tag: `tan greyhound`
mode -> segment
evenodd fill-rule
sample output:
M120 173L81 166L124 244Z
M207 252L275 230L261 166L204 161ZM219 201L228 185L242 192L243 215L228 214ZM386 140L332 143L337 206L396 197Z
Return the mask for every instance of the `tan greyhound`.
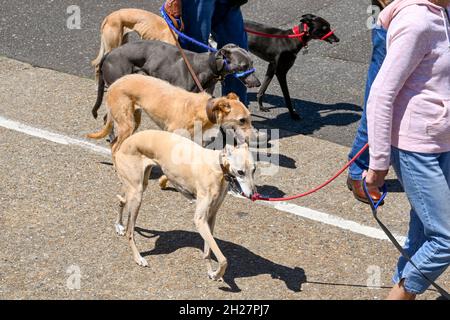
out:
M184 130L193 140L196 129L200 129L202 134L210 130L217 132L220 126L226 130L232 130L240 144L254 139L255 131L251 122L251 115L245 105L240 102L238 97L232 93L220 98L214 98L206 93L192 93L156 78L143 75L133 74L122 77L111 85L107 93L106 106L108 111L106 123L103 129L96 133L89 134L88 137L94 139L102 139L112 132L113 126L117 133L115 141L111 140L113 157L125 139L132 135L140 123L140 107L144 110L155 123L163 130L171 132Z
M96 76L98 79L98 67L104 55L125 43L129 32L134 31L144 40L159 40L174 45L176 44L174 37L173 37L167 24L163 18L153 13L139 9L128 8L115 11L105 18L101 26L101 44L98 56L92 63L96 71Z
M255 163L246 143L235 148L227 145L223 151L205 149L188 139L179 135L163 131L149 130L137 133L126 139L116 154L115 165L118 176L122 184L121 194L117 196L120 200L119 213L115 224L116 232L120 235L126 235L132 250L134 260L138 265L146 267L148 263L140 254L134 239L134 230L144 191L147 187L152 166L159 165L172 184L185 196L196 199L196 207L194 219L195 225L205 242L204 249L204 257L207 261L208 275L212 280L221 281L227 267L227 260L222 253L213 237L216 215L227 193L229 185L246 197L251 198L256 191L254 181ZM218 269L213 271L211 256L211 250L218 261ZM124 210L128 215L128 222L126 230L122 223L122 217Z

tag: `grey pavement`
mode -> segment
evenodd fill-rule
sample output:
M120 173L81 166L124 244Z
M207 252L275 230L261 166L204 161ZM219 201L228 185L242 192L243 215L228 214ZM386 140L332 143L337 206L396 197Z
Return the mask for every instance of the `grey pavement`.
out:
M74 146L59 144L0 127L0 298L15 299L29 298L34 299L241 299L383 299L391 286L390 279L398 254L390 243L309 218L300 217L263 204L228 196L219 213L215 236L230 265L223 284L207 279L205 264L201 257L202 242L193 224L194 205L176 192L159 190L156 180L160 173L155 172L144 199L137 225L137 246L149 262L150 268L142 268L134 264L126 239L115 236L113 224L117 207L116 196L119 185L109 157ZM87 110L95 96L95 81L76 76L32 66L5 58L0 58L0 115L4 118L78 139L101 127L101 121L94 121ZM256 175L260 193L281 196L306 190L325 180L345 162L346 147L311 137L282 133L280 139L273 142L279 145L280 169L275 176L264 176L259 169ZM317 214L326 213L335 218L355 222L363 226L376 227L368 207L354 201L345 189L345 178L341 177L337 182L313 196L295 201L291 205L317 210ZM383 219L396 234L404 235L407 225L407 200L391 175L391 191L388 201L380 213ZM72 290L66 285L73 267L81 271L80 290ZM381 288L370 288L371 276L379 271ZM439 280L447 288L450 284L450 275L447 271ZM421 299L437 299L438 293L429 290ZM155 128L147 117L141 128ZM321 157L325 149L330 156ZM108 146L101 141L97 145Z

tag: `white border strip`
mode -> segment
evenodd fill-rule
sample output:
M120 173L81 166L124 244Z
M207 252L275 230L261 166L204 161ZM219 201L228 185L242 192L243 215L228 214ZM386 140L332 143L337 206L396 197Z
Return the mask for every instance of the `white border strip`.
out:
M295 215L304 218L350 231L371 238L383 240L389 240L381 229L365 226L353 221L344 219L339 217L286 202L258 202L258 204L271 207L277 210ZM0 126L8 129L63 145L74 145L90 151L104 155L110 155L110 149L96 145L80 139L76 139L52 132L37 128L32 127L15 121L10 120L0 116ZM407 238L401 236L395 235L396 239L403 244ZM241 198L240 196L234 196Z

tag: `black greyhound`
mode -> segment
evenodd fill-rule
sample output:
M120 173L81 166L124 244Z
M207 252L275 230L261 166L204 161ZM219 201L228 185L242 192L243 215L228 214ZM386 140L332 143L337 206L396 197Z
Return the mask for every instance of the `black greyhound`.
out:
M139 73L155 77L192 92L200 92L191 76L179 50L176 46L157 41L136 41L124 45L113 50L102 59L99 68L98 91L97 100L91 114L96 118L104 96L105 86L110 85L124 75L135 73ZM245 50L233 44L228 44L215 53L196 53L185 50L186 55L202 85L208 93L212 94L216 84L226 76L233 73L247 71L253 68L253 62L250 54ZM259 87L261 84L254 74L248 74L239 79L248 87Z
M269 111L263 105L263 96L274 76L276 75L282 90L286 106L289 110L290 114L293 119L300 120L299 115L294 111L290 97L286 76L288 72L294 64L298 54L302 48L307 47L309 41L314 39L327 41L329 44L340 42L339 38L331 31L330 24L323 18L310 14L306 14L301 17L300 23L296 28L285 30L271 27L251 21L245 21L245 25L248 35L248 40L250 52L269 63L265 78L261 86L257 95L257 100L261 111ZM266 37L267 35L275 36L273 38Z

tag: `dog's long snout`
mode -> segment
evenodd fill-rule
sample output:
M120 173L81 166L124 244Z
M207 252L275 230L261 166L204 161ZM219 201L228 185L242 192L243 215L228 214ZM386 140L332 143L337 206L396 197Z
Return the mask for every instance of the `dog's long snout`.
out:
M331 44L335 43L339 43L340 41L340 39L335 35L330 36L328 39L325 40Z
M241 79L241 80L246 86L246 87L250 88L254 88L259 87L261 86L261 82L259 80L254 74L251 74L246 77Z

